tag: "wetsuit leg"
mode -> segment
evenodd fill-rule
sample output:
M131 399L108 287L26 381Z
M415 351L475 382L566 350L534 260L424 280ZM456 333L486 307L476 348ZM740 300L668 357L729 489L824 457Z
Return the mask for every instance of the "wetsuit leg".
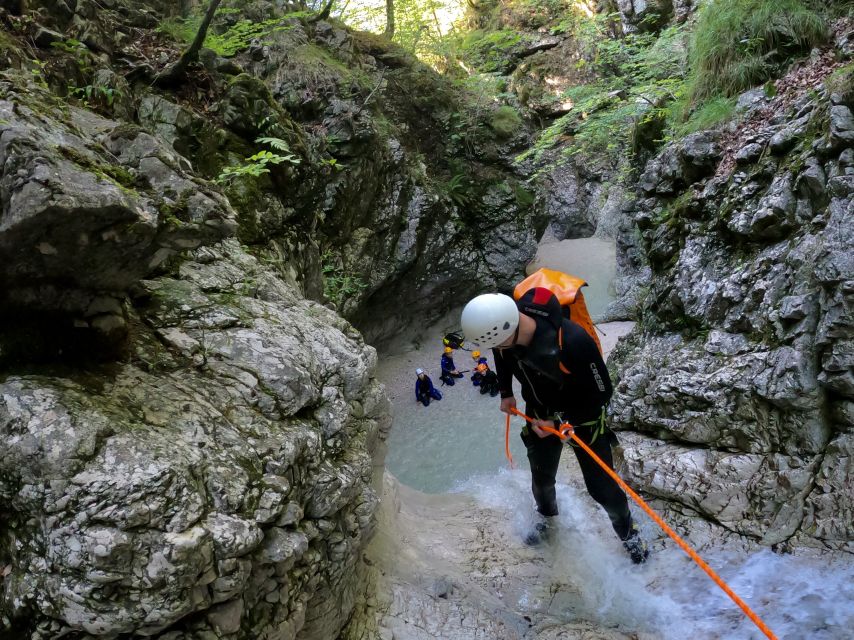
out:
M555 486L557 472L561 454L564 445L559 438L551 435L545 438L540 438L528 428L522 434L522 439L525 445L531 469L532 492L537 505L537 510L544 516L553 516L558 515ZM529 405L526 409L526 414L536 416L537 414Z
M586 487L592 498L604 508L610 519L614 529L620 539L625 540L631 531L632 519L628 506L626 495L613 479L583 450L577 446L573 448L583 475ZM590 445L593 427L577 427L574 432L607 464L613 469L613 459L611 445L612 434L607 429Z
M441 400L443 396L439 390L434 388L431 392L432 397L437 400Z
M425 394L421 396L420 400L421 402L425 407L429 405L430 401L430 396Z

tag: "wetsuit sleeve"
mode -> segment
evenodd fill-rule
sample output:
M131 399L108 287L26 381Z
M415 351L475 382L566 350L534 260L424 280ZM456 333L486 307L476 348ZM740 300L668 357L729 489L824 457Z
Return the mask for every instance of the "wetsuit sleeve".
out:
M453 370L453 364L450 358L446 355L441 355L441 367L442 371L449 371Z
M509 360L510 356L503 355L501 351L497 349L492 350L498 381L498 385L501 399L513 396L512 384L513 372L513 367Z
M416 400L420 400L421 398L421 379L417 377L415 387L415 392Z

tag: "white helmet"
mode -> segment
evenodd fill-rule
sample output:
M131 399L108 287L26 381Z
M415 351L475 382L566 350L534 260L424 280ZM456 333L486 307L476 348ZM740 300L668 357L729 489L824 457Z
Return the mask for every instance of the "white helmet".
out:
M418 377L424 373L424 370L420 368L417 368L415 372Z
M491 348L499 345L514 333L519 323L519 314L515 301L507 295L499 294L482 294L471 300L462 311L461 322L462 329L466 339L475 343L482 348Z

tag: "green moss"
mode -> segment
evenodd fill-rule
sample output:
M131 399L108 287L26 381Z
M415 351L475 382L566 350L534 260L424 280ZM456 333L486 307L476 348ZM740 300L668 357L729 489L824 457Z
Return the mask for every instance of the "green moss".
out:
M517 111L512 106L502 106L495 110L490 117L489 125L498 137L505 139L513 137L521 128L523 124L522 120Z
M241 180L230 182L226 189L226 194L237 215L238 227L237 236L241 243L249 245L257 244L264 241L264 235L258 219L258 208L263 205L264 184L269 182L263 177L246 177Z
M179 228L185 224L184 219L188 218L190 190L182 193L175 203L163 201L157 207L162 223L168 226Z
M535 201L535 194L520 183L516 183L514 186L514 196L517 204L521 209L526 209L532 206Z
M850 102L854 101L854 63L839 68L826 79L825 84L830 93L836 93L841 94L844 102Z
M514 53L523 46L523 37L516 31L507 29L495 31L474 31L466 35L460 44L460 58L473 62L479 70L487 73L505 71L511 63Z
M58 152L64 157L97 176L103 180L111 182L123 190L133 195L138 195L137 187L143 186L141 180L127 169L122 166L99 161L87 155L72 147L62 145L57 148Z

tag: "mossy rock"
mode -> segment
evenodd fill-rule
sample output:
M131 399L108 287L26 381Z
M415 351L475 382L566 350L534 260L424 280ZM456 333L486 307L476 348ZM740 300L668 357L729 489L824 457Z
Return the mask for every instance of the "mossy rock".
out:
M854 105L854 62L838 69L828 77L825 83L829 93L839 95L842 101L849 105Z
M513 107L505 105L497 109L492 113L488 124L495 133L497 137L504 139L510 139L522 128L523 124L522 119L518 113Z
M518 55L526 46L527 41L525 37L513 30L506 29L497 31L475 31L469 34L463 41L461 47L463 56L473 61L480 71L488 73L508 73L514 65Z

